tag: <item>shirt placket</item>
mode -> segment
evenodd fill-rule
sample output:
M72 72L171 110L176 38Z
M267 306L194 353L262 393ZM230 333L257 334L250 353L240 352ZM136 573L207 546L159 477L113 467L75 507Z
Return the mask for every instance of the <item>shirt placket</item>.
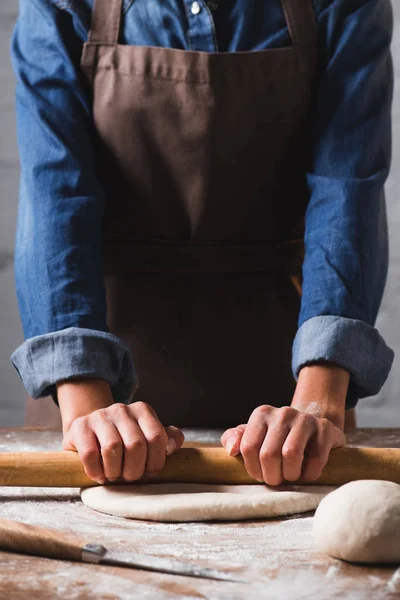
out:
M218 47L214 22L210 9L204 0L184 0L188 22L188 40L190 50L209 52L218 52Z

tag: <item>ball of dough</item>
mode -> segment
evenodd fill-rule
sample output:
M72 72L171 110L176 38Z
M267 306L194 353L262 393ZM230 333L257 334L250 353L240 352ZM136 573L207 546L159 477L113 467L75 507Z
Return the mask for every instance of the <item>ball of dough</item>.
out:
M360 480L351 482L338 488L323 499L316 510L313 525L313 532L319 549L333 557L347 561L363 563L387 563L400 562L400 485L389 481L369 480Z

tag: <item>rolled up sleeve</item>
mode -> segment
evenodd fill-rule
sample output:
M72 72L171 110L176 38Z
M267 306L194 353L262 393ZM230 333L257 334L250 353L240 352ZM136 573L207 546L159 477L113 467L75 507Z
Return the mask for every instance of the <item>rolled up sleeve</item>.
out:
M27 340L17 348L11 356L11 361L31 397L35 399L51 395L57 404L57 395L56 382L63 380L68 380L75 377L93 378L106 380L110 385L114 401L127 404L131 402L137 383L136 374L130 349L122 340L110 333L82 328L71 327L64 330L34 337Z
M346 409L355 408L358 399L378 393L384 383L393 362L394 353L387 345L377 330L362 321L333 316L322 316L312 318L304 323L298 331L293 344L293 357L292 370L297 379L300 369L304 366L323 361L332 362L349 371L351 375L351 381L346 404Z
M388 175L391 161L391 107L393 87L393 70L390 49L393 25L392 7L389 0L344 0L337 2L326 1L326 6L319 16L319 75L314 96L312 128L313 152L307 179L310 191L310 201L306 212L305 257L303 268L303 290L298 331L293 344L292 370L296 380L303 366L321 361L333 362L347 369L351 375L347 404L348 409L354 407L359 398L377 394L389 374L393 360L393 353L374 326L382 298L388 270L388 235L384 185Z
M18 144L21 170L15 253L15 278L18 302L25 340L11 356L11 360L29 394L34 398L50 395L57 400L55 383L75 377L101 378L110 383L115 402L128 402L135 388L135 373L131 354L122 340L108 332L106 299L101 262L101 235L104 206L104 192L98 178L95 146L95 129L90 98L85 89L79 69L82 45L87 35L80 9L72 15L48 0L20 0L20 10L11 41L11 57L16 79L16 105Z

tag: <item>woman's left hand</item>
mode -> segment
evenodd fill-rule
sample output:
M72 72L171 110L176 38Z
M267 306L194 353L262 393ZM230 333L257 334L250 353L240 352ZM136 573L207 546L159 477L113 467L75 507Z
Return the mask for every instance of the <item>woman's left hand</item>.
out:
M275 408L264 404L254 410L247 424L226 431L221 438L221 442L231 456L241 453L244 460L245 467L250 476L259 481L271 485L278 485L285 481L296 481L301 477L303 481L311 482L319 478L327 461L332 448L344 446L346 442L346 438L343 432L327 419L314 416L290 407Z
M220 441L231 456L242 455L245 467L250 476L259 481L274 486L286 481L294 482L300 479L311 483L319 478L328 460L331 449L346 445L346 438L343 432L346 393L349 381L349 373L336 365L325 364L305 367L300 373L292 405L279 408L268 405L259 406L253 411L247 424L243 424L225 431ZM321 399L316 403L315 398Z

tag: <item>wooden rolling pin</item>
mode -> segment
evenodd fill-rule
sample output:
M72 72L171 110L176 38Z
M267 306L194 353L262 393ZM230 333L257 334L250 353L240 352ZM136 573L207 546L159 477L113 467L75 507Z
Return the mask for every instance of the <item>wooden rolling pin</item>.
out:
M0 453L0 486L53 487L84 487L98 485L87 477L77 454L73 452L53 452L33 453ZM143 477L139 482L185 482L231 484L258 484L246 472L241 457L230 457L222 447L210 447L198 448L186 447L167 457L165 466L158 476L150 479ZM381 479L400 483L400 449L382 448L340 448L331 451L330 457L321 477L316 483L322 485L341 485L353 480L366 479Z

